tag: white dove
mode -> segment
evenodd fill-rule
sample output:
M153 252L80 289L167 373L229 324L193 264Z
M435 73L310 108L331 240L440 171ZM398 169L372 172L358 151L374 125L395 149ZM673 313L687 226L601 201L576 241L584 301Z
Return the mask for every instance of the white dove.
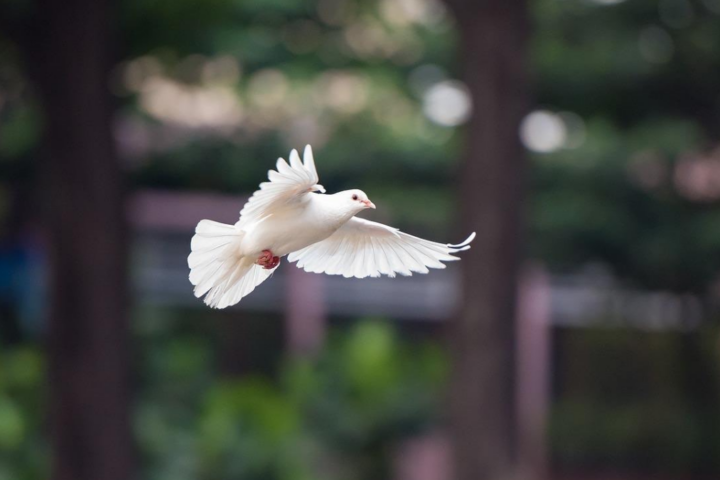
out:
M191 242L191 252L188 259L190 281L198 298L207 294L203 302L214 308L224 308L237 303L273 274L283 256L288 255L288 260L310 272L361 278L378 277L382 274L394 277L397 273L407 276L413 272L428 273L428 268L445 268L443 261L459 260L451 254L469 249L475 233L459 245L442 244L411 236L389 226L355 217L361 211L375 206L363 191L354 189L327 196L319 181L310 145L305 147L303 164L296 150L291 151L289 164L282 158L278 159L276 169L268 172L269 182L263 182L241 210L239 221L232 226L209 220L199 221Z

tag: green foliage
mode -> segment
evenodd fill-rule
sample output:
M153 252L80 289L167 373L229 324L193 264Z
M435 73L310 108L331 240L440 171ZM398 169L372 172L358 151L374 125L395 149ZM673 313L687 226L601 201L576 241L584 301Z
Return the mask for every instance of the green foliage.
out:
M567 468L601 467L607 469L641 470L646 472L669 473L684 473L689 471L716 472L720 469L718 445L720 438L716 431L706 434L702 426L704 422L716 424L720 417L696 412L673 405L648 405L643 403L620 406L612 406L587 400L577 401L568 400L555 406L551 418L550 438L555 454L555 461Z
M47 476L46 440L42 432L45 416L44 378L45 372L43 359L36 348L19 346L0 350L0 480L38 480Z
M358 324L347 337L332 343L329 350L316 361L293 362L285 376L285 383L304 408L306 418L312 428L331 445L342 451L361 452L372 448L382 442L391 442L424 429L436 421L438 394L444 382L446 370L445 359L441 352L430 346L406 346L401 344L390 327L385 323L367 322Z
M621 470L639 470L650 473L717 473L720 469L720 437L716 425L720 417L720 366L717 361L717 328L704 328L681 335L674 333L650 333L622 329L590 330L561 330L556 336L558 358L566 359L556 373L555 394L561 400L553 406L549 420L549 434L554 460L566 468L599 468Z
M219 374L215 365L211 323L156 310L154 320L143 319L140 323L138 360L143 364L133 422L142 457L143 478L155 480L358 480L388 478L393 449L401 440L426 432L442 421L440 404L448 372L446 355L434 345L403 343L389 324L378 321L361 321L348 329L334 331L327 347L314 358L283 360L276 379L264 376L231 377ZM562 467L636 469L652 472L717 472L720 440L714 425L719 416L718 403L720 365L716 362L716 328L682 336L665 333L650 334L619 329L599 331L564 330L556 337L559 359L571 358L557 374L556 393L562 400L553 406L549 428L553 459ZM44 396L44 365L37 347L7 347L0 355L0 479L38 480L46 477L48 456L45 441Z
M245 379L228 382L222 382L207 393L199 428L200 477L205 478L259 479L263 478L298 479L309 477L302 472L306 468L303 462L299 411L282 393L265 380Z
M144 361L150 366L143 381L134 425L144 459L145 479L265 480L370 479L382 478L389 468L389 452L398 441L427 429L437 421L439 398L446 374L445 356L437 348L424 345L408 345L400 341L387 322L361 322L347 331L335 332L327 348L314 359L286 359L279 370L277 383L268 377L248 376L239 378L219 376L208 362L214 349L206 331L195 326L184 332L183 322L174 324L172 337L167 338L169 324L156 329L144 323Z
M11 158L25 155L35 148L39 139L39 129L40 131L37 109L28 105L20 104L17 109L11 110L9 115L0 131L0 158L4 157Z
M715 276L720 263L716 241L715 214L711 204L682 195L677 189L674 171L685 158L683 152L691 151L700 145L702 136L696 125L685 120L665 118L642 124L621 134L606 122L588 123L588 140L579 148L539 158L534 166L533 179L534 202L529 205L533 255L544 259L557 269L570 269L587 262L602 262L609 266L620 276L646 287L684 292L701 292ZM643 183L646 170L650 172L652 184Z
M633 1L605 7L598 2L559 2L539 0L531 5L536 27L531 45L538 104L558 111L569 110L580 115L585 121L585 140L577 147L533 156L532 191L529 213L531 254L550 263L555 270L571 270L586 262L602 262L628 281L645 287L686 292L703 292L720 267L715 222L718 196L702 197L685 192L678 178L683 162L711 154L717 144L718 98L709 93L720 80L720 57L708 55L709 47L720 39L719 19L710 7L687 3ZM674 13L671 19L664 10L669 5L686 5L690 12L684 21ZM648 54L648 48L657 48L659 35L666 49L660 58Z

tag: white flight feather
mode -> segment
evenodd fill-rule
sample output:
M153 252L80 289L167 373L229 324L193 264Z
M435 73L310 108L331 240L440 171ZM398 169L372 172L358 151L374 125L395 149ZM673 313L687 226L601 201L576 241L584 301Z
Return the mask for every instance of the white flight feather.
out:
M398 274L409 276L413 273L428 273L430 268L446 268L442 262L459 260L453 254L467 249L474 237L474 233L465 241L457 245L436 243L404 233L394 228L375 222L353 217L328 238L292 253L288 257L289 262L297 262L297 266L313 273L324 273L349 277L363 278L368 276L375 277L382 275L394 276Z

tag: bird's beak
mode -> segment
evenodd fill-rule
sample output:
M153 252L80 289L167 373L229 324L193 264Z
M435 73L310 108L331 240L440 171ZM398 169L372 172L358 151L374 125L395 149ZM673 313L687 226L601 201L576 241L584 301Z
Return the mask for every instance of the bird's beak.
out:
M376 209L376 208L375 204L368 199L369 200L364 200L362 203L368 208Z

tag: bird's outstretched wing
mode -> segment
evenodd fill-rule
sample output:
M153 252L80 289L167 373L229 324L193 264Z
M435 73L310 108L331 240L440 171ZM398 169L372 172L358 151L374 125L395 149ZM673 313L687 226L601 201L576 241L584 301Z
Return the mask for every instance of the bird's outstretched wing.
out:
M282 209L300 200L309 192L319 191L324 193L325 189L318 183L319 179L315 165L311 147L308 144L305 148L302 163L296 150L291 151L289 164L282 158L278 159L276 166L277 170L268 170L269 182L260 183L260 189L254 192L241 211L238 226L243 227L257 222L278 209Z
M413 272L428 273L428 268L446 268L442 262L458 260L453 254L470 248L469 244L475 238L475 232L459 245L442 244L426 240L406 234L394 228L378 223L354 217L328 238L289 255L287 259L291 262L297 261L297 266L310 272L361 278L368 277L378 277L383 274L393 277L398 273L407 277Z

